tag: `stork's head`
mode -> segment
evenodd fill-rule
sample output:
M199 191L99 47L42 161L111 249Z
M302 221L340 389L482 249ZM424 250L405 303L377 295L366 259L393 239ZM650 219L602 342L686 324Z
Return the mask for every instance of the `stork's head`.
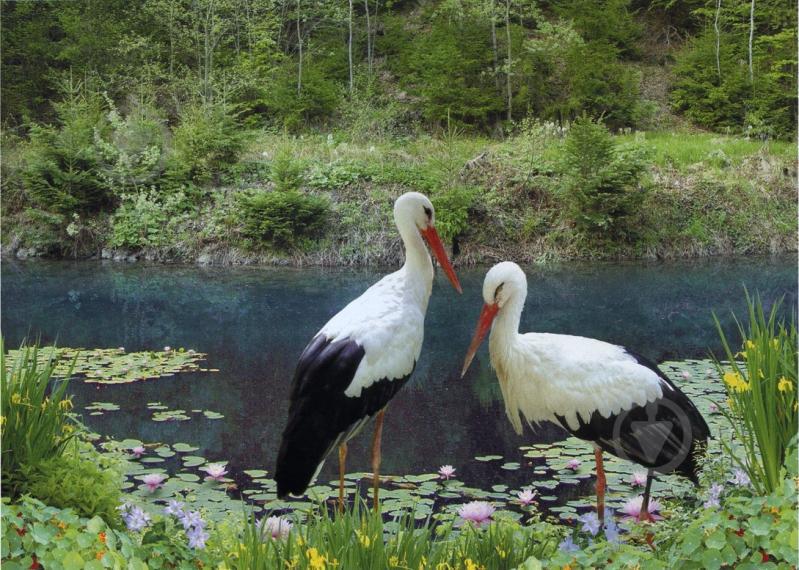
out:
M404 235L409 231L418 231L427 243L455 289L461 294L462 290L458 279L450 262L435 228L435 209L430 200L423 194L416 192L408 192L399 197L394 203L394 214L395 222L400 231Z
M497 315L512 301L526 298L527 290L527 284L526 277L523 271L515 262L502 262L492 267L485 276L483 287L483 295L484 303L473 338L466 355L461 376L465 375L472 361L477 350L484 339Z

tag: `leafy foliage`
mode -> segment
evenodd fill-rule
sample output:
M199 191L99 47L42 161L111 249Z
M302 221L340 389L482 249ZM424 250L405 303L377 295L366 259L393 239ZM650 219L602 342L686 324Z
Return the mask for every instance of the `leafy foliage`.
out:
M796 83L797 66L795 13L789 3L758 2L754 14L755 30L750 30L749 21L750 2L725 3L718 13L718 35L714 30L717 15L714 10L696 10L711 24L680 53L675 70L676 78L671 96L673 106L697 124L716 130L731 130L765 138L771 137L788 138L794 135L797 120ZM752 35L752 67L751 76L748 64L750 31Z
M105 137L95 130L95 143L99 157L98 173L110 192L117 196L139 189L146 185L155 183L163 172L166 153L166 126L153 106L147 102L131 100L129 113L124 117L109 99L107 113L108 131Z
M337 565L348 568L432 568L448 566L452 568L489 568L506 569L515 568L529 559L545 559L554 550L558 533L554 527L539 523L526 527L507 521L494 523L486 529L476 529L468 525L458 532L451 525L443 525L435 529L429 523L418 529L412 516L399 517L387 525L379 513L370 512L364 505L342 514L330 515L326 509L301 525L296 523L286 539L273 539L254 517L245 529L241 540L226 562L236 569L259 570L287 565L300 569L324 568Z
M61 214L95 211L108 204L110 196L105 185L99 175L99 158L94 143L95 133L104 131L104 120L99 99L94 95L84 90L82 86L70 83L64 86L64 100L53 104L58 120L58 126L32 125L30 131L30 141L23 154L24 167L22 173L25 191L31 202L42 209Z
M51 506L74 509L80 516L89 517L99 516L109 523L119 522L118 509L122 495L120 488L123 476L109 465L104 455L96 453L88 442L90 452L79 453L76 445L71 445L63 455L51 458L38 463L34 469L24 469L26 477L25 492Z
M174 237L181 223L188 218L187 210L189 209L187 198L182 191L163 196L152 190L144 190L134 194L127 194L122 196L121 204L112 218L112 234L109 243L112 247L118 247L138 249L148 247L161 246L175 241Z
M174 148L167 167L167 176L178 183L186 181L202 184L218 180L219 174L233 165L238 159L244 147L245 135L238 127L232 115L225 105L208 103L188 106L181 114L179 125L174 129L172 143Z
M245 193L239 198L240 216L244 229L244 235L258 244L267 244L280 248L292 248L305 245L308 240L318 237L323 233L330 207L328 200L318 196L306 195L296 190Z
M731 404L730 409L725 415L745 451L742 458L730 453L746 471L756 489L762 494L778 490L783 484L781 471L790 445L797 435L797 333L795 323L777 322L779 303L775 303L767 317L759 297L753 300L747 293L748 327L738 324L741 341L741 352L734 353L718 321L716 323L729 363L729 367L716 363L723 376Z
M2 532L2 557L3 567L17 569L42 567L73 569L129 568L133 570L146 570L147 566L137 552L137 545L132 537L126 533L113 528L98 515L90 519L81 517L72 510L53 507L31 497L23 497L19 503L10 504L4 497L0 525Z
M615 238L627 236L632 230L631 218L635 215L643 197L639 182L645 166L644 153L638 148L618 148L604 125L583 116L573 123L566 140L564 165L566 173L565 194L568 206L568 215L579 230L588 233L599 233Z
M12 364L7 362L3 343L0 339L0 418L0 439L2 443L2 481L5 494L13 498L19 495L26 482L25 469L35 469L46 461L61 456L67 444L75 435L75 428L69 416L72 405L71 397L66 394L68 383L65 379L50 389L50 385L56 363L53 357L43 364L39 363L37 346L23 347Z

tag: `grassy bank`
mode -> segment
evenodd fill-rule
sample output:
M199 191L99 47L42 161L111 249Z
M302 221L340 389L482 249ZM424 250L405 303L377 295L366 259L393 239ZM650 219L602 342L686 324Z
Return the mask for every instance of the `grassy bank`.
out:
M578 170L593 157L574 156L567 131L550 124L528 122L503 141L462 136L453 129L436 137L426 135L405 139L362 139L355 134L293 136L252 132L240 159L208 185L177 185L166 192L139 185L128 189L109 207L94 213L59 216L25 204L25 189L13 192L13 177L25 174L24 145L6 150L3 166L12 185L3 202L3 253L7 256L102 257L211 264L397 264L403 255L391 219L392 202L401 192L422 191L435 200L439 230L452 245L456 263L467 264L506 259L533 262L561 259L662 258L732 254L776 253L796 250L796 169L792 144L694 132L637 132L608 136L613 164L606 170L600 160L587 175ZM625 200L623 216L609 212L602 204L621 195ZM598 186L590 201L574 202L584 188ZM625 170L630 163L638 166L633 174Z

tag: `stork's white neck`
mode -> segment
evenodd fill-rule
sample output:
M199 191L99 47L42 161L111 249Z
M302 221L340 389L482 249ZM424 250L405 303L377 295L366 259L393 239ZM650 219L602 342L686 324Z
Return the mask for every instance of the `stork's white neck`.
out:
M406 280L418 290L426 308L426 303L431 291L434 272L431 258L418 229L412 220L397 220L397 226L403 242L405 251L405 261L403 268Z
M517 293L517 294L508 299L499 312L493 323L489 341L492 354L497 354L513 346L519 335L519 328L520 320L524 305L526 294Z

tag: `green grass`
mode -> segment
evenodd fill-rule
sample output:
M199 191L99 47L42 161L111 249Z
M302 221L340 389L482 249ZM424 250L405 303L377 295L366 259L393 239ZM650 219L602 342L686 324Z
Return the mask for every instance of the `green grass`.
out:
M640 142L653 151L653 163L662 166L671 166L681 168L700 163L718 164L728 160L731 164L738 165L745 158L763 152L784 158L790 158L796 154L792 144L784 141L765 141L708 133L664 132L648 132L617 137L623 142Z

